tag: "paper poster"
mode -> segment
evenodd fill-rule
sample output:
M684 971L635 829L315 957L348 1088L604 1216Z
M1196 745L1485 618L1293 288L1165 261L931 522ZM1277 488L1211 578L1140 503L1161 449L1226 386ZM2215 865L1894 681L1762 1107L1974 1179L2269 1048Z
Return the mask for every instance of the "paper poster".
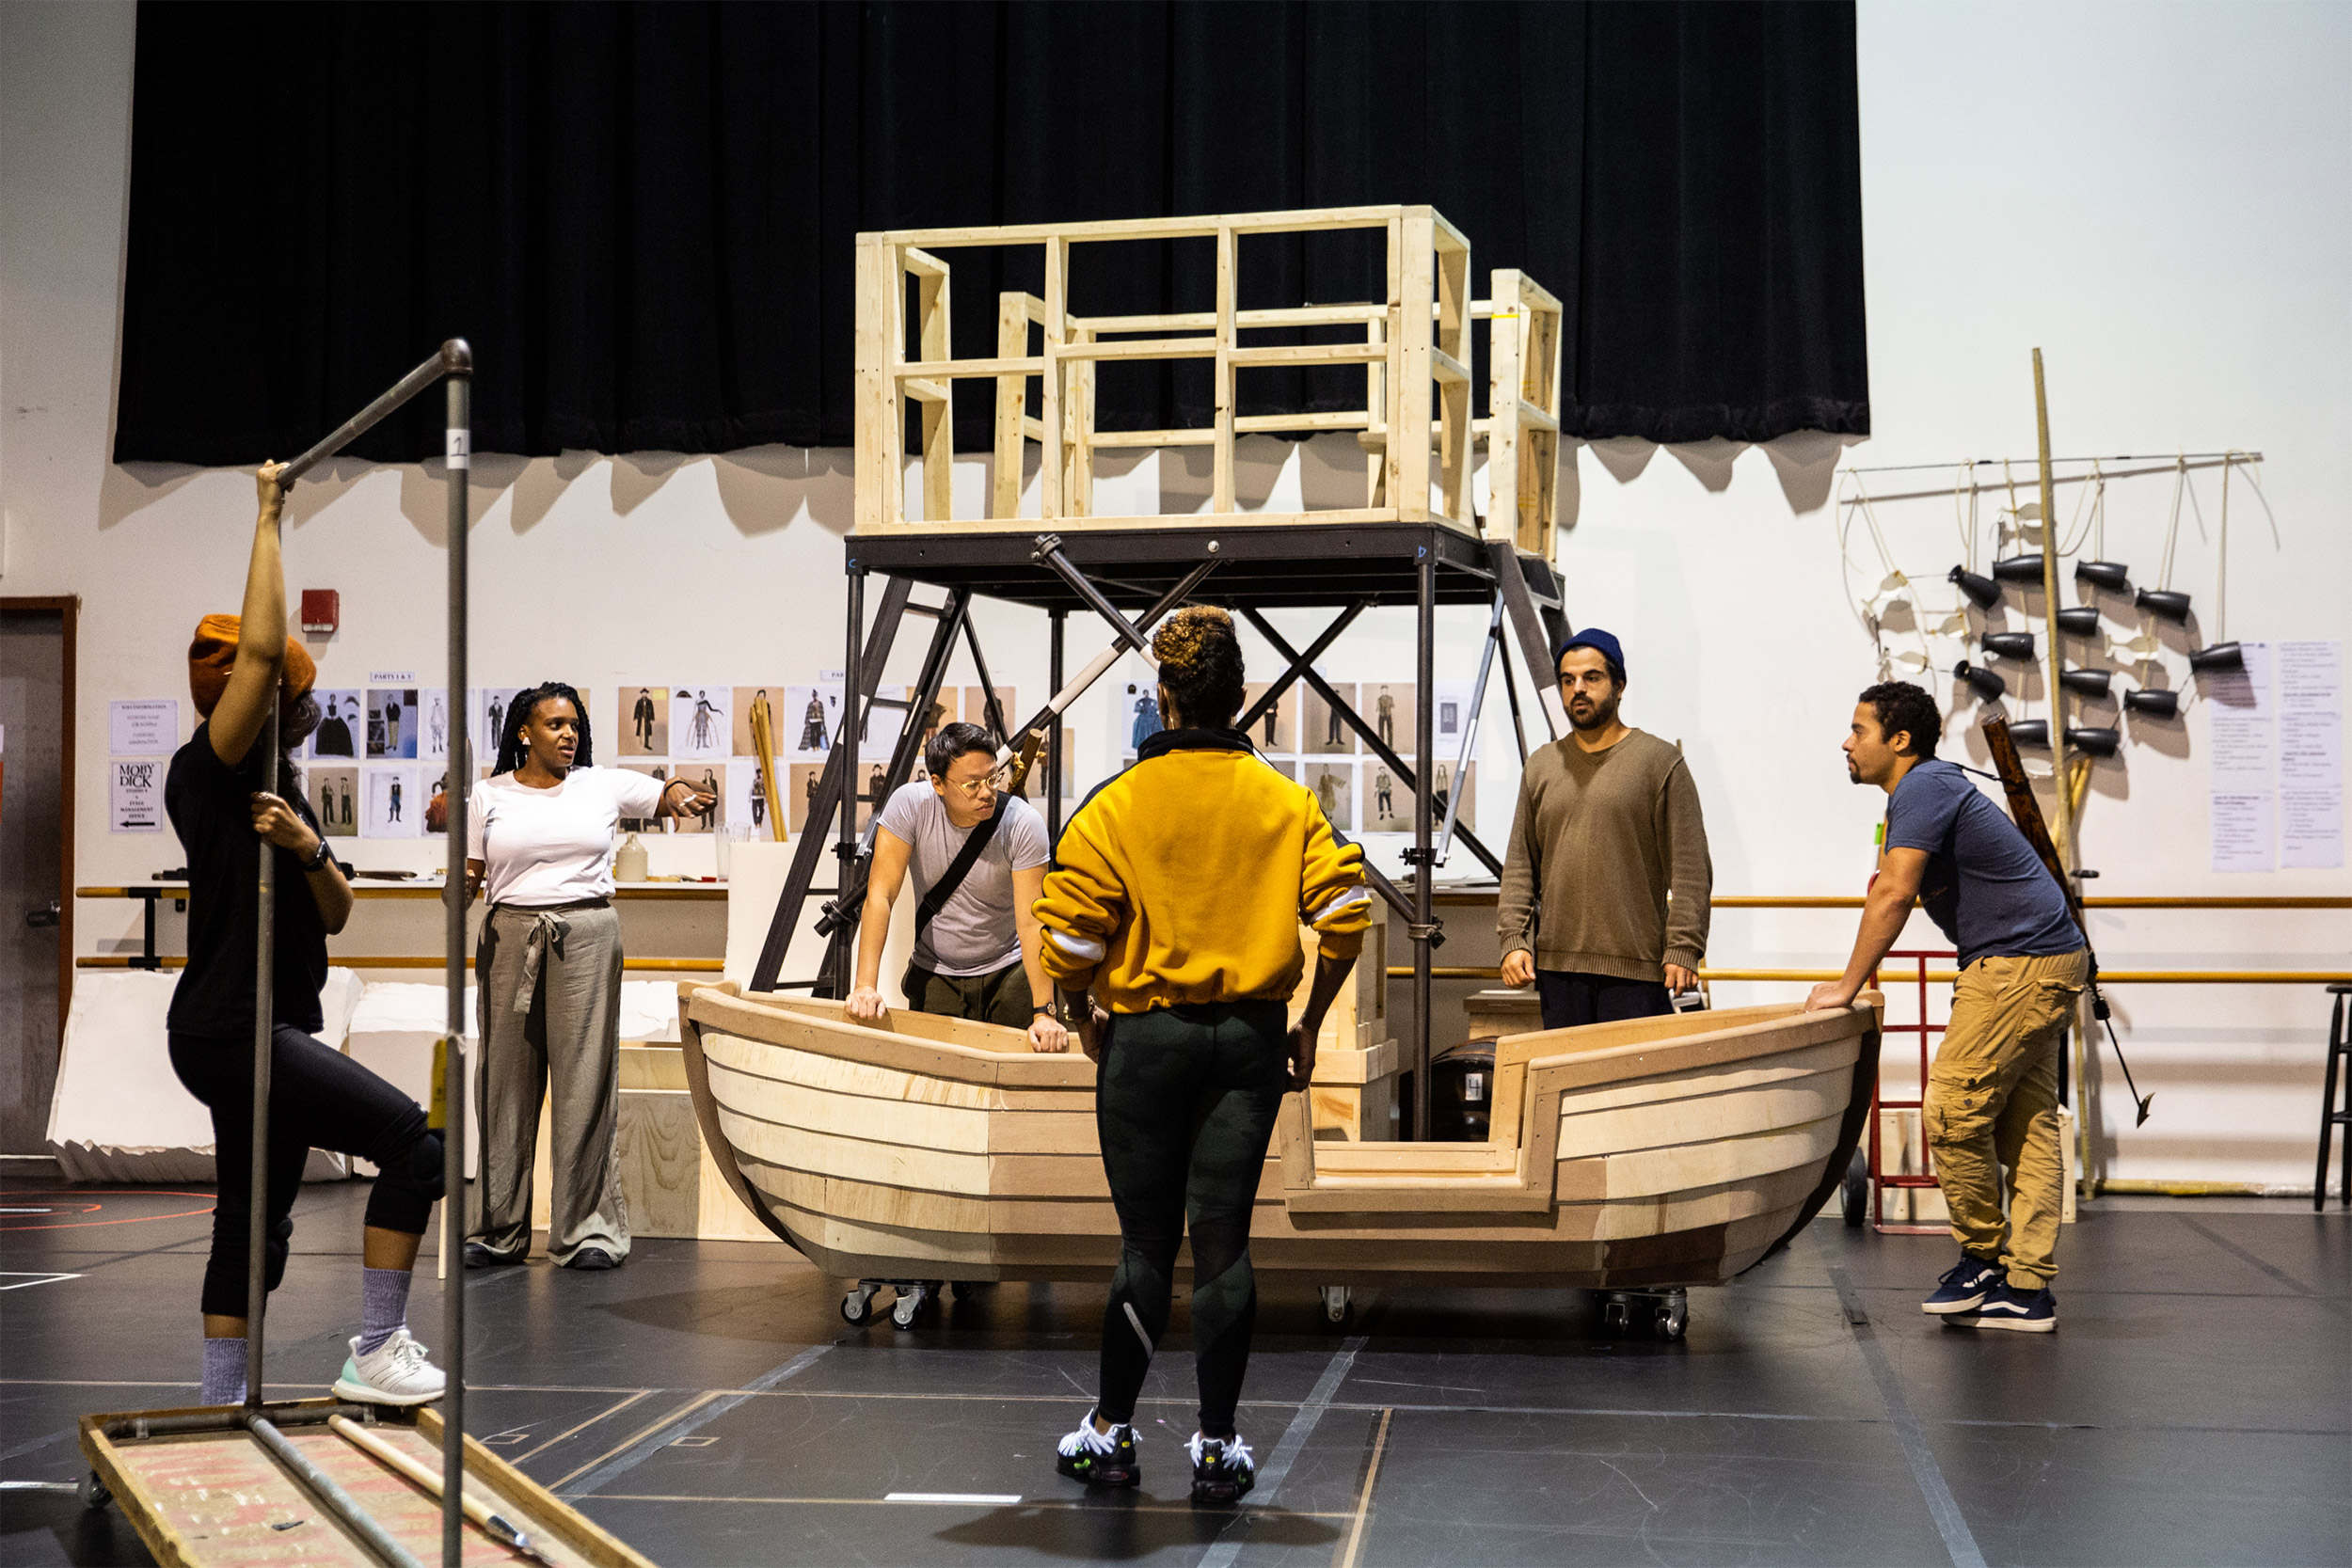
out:
M2280 792L2341 790L2343 778L2342 762L2343 732L2340 714L2302 714L2282 711L2278 740L2278 782Z
M418 715L418 693L415 688L380 688L372 686L367 689L365 713L366 754L371 759L415 758L419 753Z
M313 766L304 770L307 797L323 836L349 838L358 835L358 768L348 766Z
M446 688L423 689L419 694L419 725L417 756L428 759L446 759L449 755L453 726L448 709L449 694Z
M958 695L954 688L946 689L918 715L910 714L907 721L917 721L921 738L925 743L946 723L957 721ZM922 766L918 755L915 770L920 771Z
M167 755L179 749L178 701L174 699L110 701L109 705L110 754L118 756L145 756Z
M659 833L667 832L666 819L654 815L643 817L621 816L617 822L617 830L622 832ZM671 778L671 766L666 763L628 763L620 765L626 770L646 775L664 784Z
M680 758L717 759L731 754L733 736L729 711L733 698L733 687L703 684L673 686L669 717L670 755Z
M1248 737L1263 752L1295 752L1297 748L1297 723L1301 683L1293 682L1251 728ZM1268 682L1245 685L1245 712L1259 704L1268 689Z
M1365 765L1365 806L1363 816L1363 832L1370 833L1410 832L1413 828L1413 797L1402 779L1396 776L1384 762L1375 757Z
M678 760L672 763L672 777L713 798L709 806L701 813L674 818L673 831L679 833L708 833L725 825L724 812L727 797L724 763L692 760Z
M1069 725L1061 726L1062 744L1062 799L1068 806L1074 808L1079 800L1075 792L1075 756L1076 743ZM1024 785L1024 798L1032 802L1042 802L1046 796L1050 761L1050 747L1041 746Z
M1470 730L1475 717L1470 710L1476 689L1473 681L1438 681L1433 685L1433 721L1436 753L1442 756L1458 756L1464 739Z
M842 687L838 683L786 687L782 714L785 754L796 758L821 758L830 752L839 722Z
M114 760L111 769L110 831L117 832L160 832L166 826L163 797L163 785L167 762L161 758Z
M2269 792L2274 784L2275 721L2267 712L2217 709L2212 717L2209 734L2210 788L2220 793Z
M1304 696L1304 730L1300 750L1307 754L1339 754L1355 752L1359 743L1355 731L1345 723L1338 709L1325 701L1319 692L1309 688ZM1334 684L1331 689L1342 702L1353 706L1357 699L1357 689L1352 685Z
M2281 710L2341 712L2343 707L2342 641L2294 641L2276 643L2277 700Z
M312 694L321 708L321 721L303 754L312 757L348 759L359 756L367 730L363 711L363 694L359 689L314 689Z
M892 755L905 726L907 712L902 706L868 705L861 729L859 748L861 756L887 758ZM908 699L909 689L903 686L884 686L876 688L875 698L888 698L902 704ZM1009 716L1009 722L1019 722L1021 719ZM1005 689L1009 697L1010 689Z
M2275 869L2272 796L2267 793L2225 794L2217 792L2211 795L2212 870L2216 872L2268 872Z
M1450 760L1437 763L1433 801L1433 831L1441 832L1449 800L1454 786L1454 765ZM1455 816L1457 826L1476 831L1475 763L1461 768L1462 798Z
M725 822L731 828L749 827L752 839L767 842L771 836L770 815L756 762L735 761L725 766L726 793Z
M362 816L360 836L372 838L413 838L421 836L426 800L421 791L419 770L409 766L366 769L362 776Z
M2280 863L2282 868L2308 869L2341 869L2344 865L2344 806L2341 788L2330 791L2320 790L2282 792L2279 799L2280 832Z
M1306 764L1302 782L1315 796L1331 826L1343 832L1355 832L1355 800L1356 768L1352 762L1311 761Z
M618 689L618 744L614 751L618 756L663 756L669 754L671 706L669 687L624 683Z
M1409 756L1417 751L1416 685L1408 682L1366 682L1359 687L1362 716L1370 721L1376 737L1391 750Z
M739 757L755 757L753 720L755 713L765 716L772 756L782 756L786 739L781 733L782 715L779 704L785 687L779 681L755 686L735 686L731 691L731 754Z
M477 757L482 765L495 767L503 739L505 727L514 700L523 689L514 688L475 689L471 694L474 740Z
M1015 689L1009 686L998 686L993 689L1002 723L993 722L988 708L988 690L978 686L969 686L962 689L962 721L1002 736L1009 734L1012 726L1023 723L1028 716L1018 711Z
M1165 726L1158 704L1156 685L1143 681L1130 680L1112 687L1114 730L1121 738L1121 752L1131 758L1144 740L1160 732Z
M821 763L795 763L789 766L789 832L797 835L808 829L810 812L825 765ZM861 765L862 779L856 822L861 832L870 825L876 811L871 796L885 770L882 764ZM819 831L829 836L838 832L837 807L819 827Z

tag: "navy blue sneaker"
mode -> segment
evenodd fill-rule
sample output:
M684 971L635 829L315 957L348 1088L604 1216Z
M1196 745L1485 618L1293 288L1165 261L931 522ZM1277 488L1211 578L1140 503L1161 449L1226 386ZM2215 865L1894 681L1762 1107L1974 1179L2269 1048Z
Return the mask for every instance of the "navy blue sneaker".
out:
M1961 1326L2005 1329L2035 1333L2052 1333L2057 1325L2054 1293L2046 1287L2024 1291L2002 1280L1993 1285L1986 1292L1981 1305L1950 1320Z
M1999 1267L1963 1252L1960 1262L1941 1277L1938 1287L1922 1304L1922 1310L1928 1314L1943 1315L1975 1310L1986 1298L1988 1291L1999 1284L2004 1276Z

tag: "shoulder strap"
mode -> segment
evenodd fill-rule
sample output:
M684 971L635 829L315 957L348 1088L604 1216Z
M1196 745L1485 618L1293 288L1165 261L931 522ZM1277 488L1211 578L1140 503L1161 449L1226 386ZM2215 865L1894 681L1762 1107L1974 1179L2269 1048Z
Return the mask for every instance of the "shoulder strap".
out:
M915 915L915 929L918 939L956 892L991 842L1011 797L1000 796L992 816L973 829L956 857L922 899Z

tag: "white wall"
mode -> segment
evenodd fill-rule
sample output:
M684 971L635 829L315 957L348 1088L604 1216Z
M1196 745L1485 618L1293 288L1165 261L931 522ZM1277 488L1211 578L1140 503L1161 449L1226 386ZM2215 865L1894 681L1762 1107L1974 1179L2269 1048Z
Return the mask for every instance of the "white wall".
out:
M2328 6L1864 6L1861 69L1875 438L1847 457L1870 466L2032 452L2031 347L2044 349L2060 453L2259 449L2269 515L2234 492L2226 631L2234 638L2343 637L2352 553L2344 499L2352 116L2335 75L2352 42L2346 12ZM79 881L135 879L179 859L173 840L105 832L106 700L184 693L183 639L199 613L235 608L252 506L247 474L111 466L134 8L8 3L0 24L0 593L83 595ZM1853 692L1877 672L1841 588L1834 509L1759 453L1620 451L1579 453L1580 519L1560 548L1574 620L1617 630L1629 649L1631 721L1686 744L1705 795L1720 893L1858 892L1882 799L1845 784L1835 751ZM839 570L850 503L847 452L767 449L715 457L643 454L476 460L475 681L497 686L558 675L586 687L609 733L621 681L802 679L840 662ZM2314 987L2119 989L2118 1012L2158 1111L2145 1130L2114 1133L2113 1174L2307 1181L2324 999ZM287 546L291 586L341 589L344 630L314 647L327 687L393 666L438 678L443 560L437 471L342 463L296 492ZM2207 870L2203 720L2193 710L2173 752L2136 741L2098 773L2082 836L2099 894L2344 894L2342 871L2220 877ZM2333 913L2103 916L2095 932L2109 968L2345 967L2352 922ZM1724 912L1715 921L1717 965L1818 966L1842 957L1851 914ZM1957 556L1949 507L1930 501L1881 509L1898 562L1933 583ZM2143 479L2110 490L2109 553L2152 576L2169 488ZM1001 681L1041 696L1045 660L1036 615L988 606L979 619ZM1410 678L1410 620L1377 611L1342 647L1359 677ZM431 907L376 905L345 941L350 952L432 951ZM1260 495L1319 491L1353 466L1347 451L1320 447L1255 467ZM2199 483L2205 535L2185 525L2175 580L2214 615L2216 484ZM1506 715L1488 712L1480 819L1499 844L1512 800ZM128 907L83 904L76 950L117 951L136 930ZM1118 483L1190 510L1196 485L1171 463L1137 465ZM1440 675L1469 676L1481 616L1452 611ZM1079 708L1082 772L1110 766L1104 707ZM437 844L367 843L362 864L435 866ZM655 869L702 869L704 842L660 842ZM959 492L982 483L978 461L959 465ZM708 942L691 923L665 940ZM1279 617L1300 638L1320 620Z

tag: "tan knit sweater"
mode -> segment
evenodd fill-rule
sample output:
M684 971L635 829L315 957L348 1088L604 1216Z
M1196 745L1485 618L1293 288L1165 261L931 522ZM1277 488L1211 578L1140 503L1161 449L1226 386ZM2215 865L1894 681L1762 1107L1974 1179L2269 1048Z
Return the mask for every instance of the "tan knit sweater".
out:
M1523 775L1500 895L1498 927L1502 951L1530 950L1540 969L1659 981L1667 961L1696 970L1703 958L1708 928L1711 867L1697 791L1678 749L1643 731L1633 731L1600 753L1586 753L1567 736L1530 755Z

